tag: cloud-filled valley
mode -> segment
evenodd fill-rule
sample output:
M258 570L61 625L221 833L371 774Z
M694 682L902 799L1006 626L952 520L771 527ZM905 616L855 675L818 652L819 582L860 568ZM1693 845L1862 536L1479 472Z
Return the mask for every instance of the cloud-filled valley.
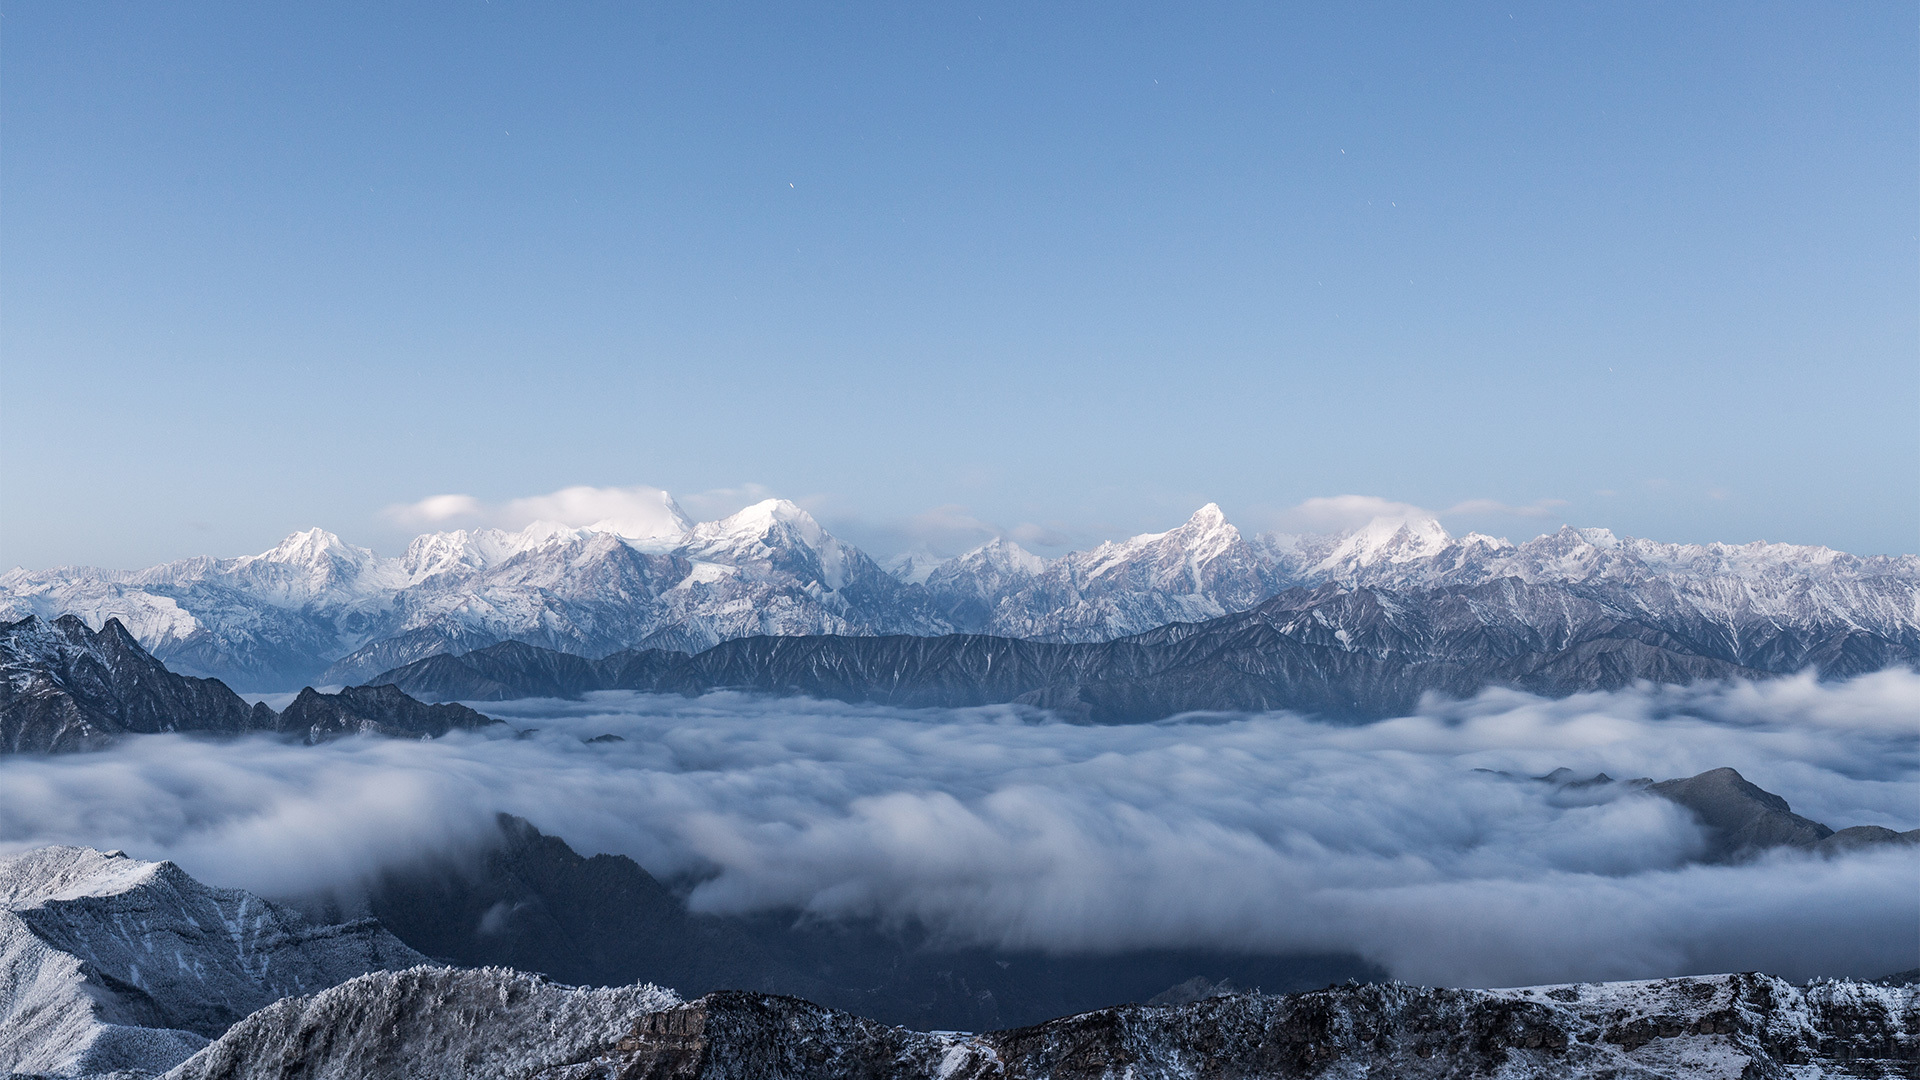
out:
M1663 780L1728 765L1826 825L1920 826L1920 675L1896 669L1832 684L1806 678L1584 694L1555 701L1502 690L1357 727L1286 714L1194 716L1134 727L1077 727L1019 707L914 711L728 694L689 698L603 692L583 701L532 700L487 706L514 727L424 741L358 739L302 748L262 738L217 743L173 735L131 738L102 753L0 761L0 842L10 849L67 841L174 859L203 880L281 896L351 891L381 869L483 843L499 810L521 815L585 852L619 852L688 887L693 908L719 914L795 909L821 916L919 922L950 943L1087 954L1169 946L1275 953L1354 951L1408 981L1492 986L1758 968L1788 976L1875 975L1910 966L1920 942L1920 850L1906 846L1828 857L1783 851L1734 865L1702 865L1703 834L1680 806L1620 785L1565 787L1527 779L1556 769Z

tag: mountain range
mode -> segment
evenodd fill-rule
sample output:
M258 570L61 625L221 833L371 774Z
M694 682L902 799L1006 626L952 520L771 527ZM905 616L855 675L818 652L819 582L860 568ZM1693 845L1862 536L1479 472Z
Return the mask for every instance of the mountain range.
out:
M600 689L683 693L734 690L916 707L965 707L1004 703L1031 705L1083 723L1151 722L1185 712L1291 710L1358 720L1405 714L1429 694L1462 699L1487 686L1505 686L1550 696L1621 688L1638 682L1677 683L1786 674L1810 668L1841 677L1913 660L1903 643L1844 627L1825 633L1780 628L1749 634L1744 648L1730 641L1717 623L1629 613L1569 585L1504 578L1480 584L1402 590L1333 584L1287 591L1242 612L1097 643L1062 643L976 635L760 636L727 641L695 654L635 648L592 660L517 642L425 658L372 678L424 700L503 700L528 697L574 697Z
M1741 668L1774 673L1810 667L1835 676L1920 660L1920 556L1862 556L1787 544L1668 544L1616 536L1606 530L1565 528L1518 545L1479 534L1453 538L1432 519L1387 517L1340 535L1244 535L1209 503L1179 527L1045 560L1001 538L952 559L902 558L884 567L789 502L770 499L716 522L692 523L673 506L659 535L626 536L609 526L569 527L538 523L520 531L464 530L421 535L397 558L381 557L318 529L292 535L271 551L241 558L192 558L135 571L76 567L0 573L0 619L76 614L96 629L112 618L176 671L223 680L245 691L281 691L309 683L350 685L423 658L516 641L590 658L635 649L695 654L725 641L761 636L920 637L966 634L1052 643L1100 643L1252 611L1295 590L1458 598L1471 607L1494 586L1558 589L1550 603L1578 603L1690 644L1685 651ZM1516 626L1545 633L1529 613Z

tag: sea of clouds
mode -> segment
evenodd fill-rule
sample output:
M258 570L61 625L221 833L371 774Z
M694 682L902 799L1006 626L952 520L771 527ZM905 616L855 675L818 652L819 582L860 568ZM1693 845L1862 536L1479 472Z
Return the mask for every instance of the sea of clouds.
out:
M1790 976L1877 975L1915 966L1920 949L1920 847L1821 857L1785 850L1739 866L1698 865L1703 838L1685 810L1625 785L1572 789L1530 779L1556 768L1663 780L1728 765L1826 825L1920 826L1920 674L1894 670L1833 685L1801 679L1589 694L1554 701L1503 690L1358 727L1292 715L1198 716L1130 727L1073 726L1018 707L918 711L716 693L698 699L626 694L481 705L512 725L425 742L354 738L319 747L150 735L100 753L0 760L0 847L76 842L177 861L205 881L284 897L351 890L382 868L483 845L500 810L523 816L584 852L627 853L659 876L692 884L692 906L716 914L797 908L822 916L917 921L953 943L1080 953L1159 947L1360 954L1408 982L1505 985L1757 969Z

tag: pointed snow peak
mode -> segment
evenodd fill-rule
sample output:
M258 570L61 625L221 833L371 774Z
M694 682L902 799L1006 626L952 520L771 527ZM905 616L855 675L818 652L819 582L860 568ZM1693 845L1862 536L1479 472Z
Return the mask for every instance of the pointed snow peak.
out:
M897 580L909 584L924 584L934 571L949 561L922 545L892 557L883 564L883 568Z
M1214 530L1230 526L1221 508L1215 503L1209 502L1196 511L1186 522L1186 527L1199 529Z
M344 558L350 561L359 561L360 550L349 547L335 534L316 527L291 534L273 549L260 555L259 559L267 562L306 565L314 565L324 560Z
M1586 542L1596 547L1607 549L1618 548L1622 543L1611 530L1603 528L1588 528L1575 530Z
M1028 551L1015 542L1001 536L995 536L987 542L964 554L954 561L988 565L1003 572L1012 572L1029 575L1040 573L1045 568L1046 560Z
M711 535L747 535L760 536L778 525L790 525L807 546L817 547L827 535L816 520L806 511L793 502L782 499L768 499L747 507L721 521L699 525L696 530Z

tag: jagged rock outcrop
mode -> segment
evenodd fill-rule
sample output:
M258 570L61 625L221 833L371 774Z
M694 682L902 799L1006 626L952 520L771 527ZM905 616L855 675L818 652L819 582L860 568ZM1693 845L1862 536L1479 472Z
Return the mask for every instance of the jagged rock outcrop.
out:
M248 1019L170 1074L168 1080L269 1080L446 1076L556 1080L878 1080L1084 1080L1119 1078L1394 1076L1408 1079L1481 1076L1578 1080L1624 1077L1721 1080L1823 1075L1910 1076L1920 1052L1920 1010L1913 987L1834 981L1800 987L1757 974L1502 990L1446 990L1393 985L1352 985L1285 996L1235 995L1170 1006L1122 1006L982 1035L923 1032L888 1026L792 998L722 991L682 1005L648 986L621 991L565 990L502 971L426 971L366 976L309 998L281 1002Z
M352 733L434 738L452 729L482 727L495 721L461 705L424 704L392 686L349 688L327 695L307 687L282 714L261 703L249 704L219 681L174 674L141 647L117 620L110 619L98 633L71 614L48 624L35 617L0 626L0 753L50 753L102 748L120 735L189 732L217 735L277 733L299 737L310 744Z
M268 1077L307 1080L436 1080L557 1076L617 1045L643 1018L680 1003L675 993L649 985L595 989L567 987L508 969L461 970L423 967L364 976L316 994L282 1000L246 1018L221 1038L166 1074L167 1080L251 1080Z
M209 888L168 862L147 862L85 848L51 847L0 858L0 1073L68 1077L126 1069L144 1074L168 1069L250 1013L284 997L315 992L372 970L410 967L425 960L369 918L334 926L315 924L292 910L242 891Z
M297 735L309 745L352 734L410 738L436 738L456 729L478 729L498 722L472 709L458 704L425 704L391 685L349 687L327 695L306 687L278 716L275 727L284 734Z
M190 730L226 734L275 730L276 715L263 705L249 705L219 681L174 674L142 648L117 620L110 620L96 633L77 617L68 614L48 623L32 616L0 627L0 752L54 752L98 748L119 734Z

